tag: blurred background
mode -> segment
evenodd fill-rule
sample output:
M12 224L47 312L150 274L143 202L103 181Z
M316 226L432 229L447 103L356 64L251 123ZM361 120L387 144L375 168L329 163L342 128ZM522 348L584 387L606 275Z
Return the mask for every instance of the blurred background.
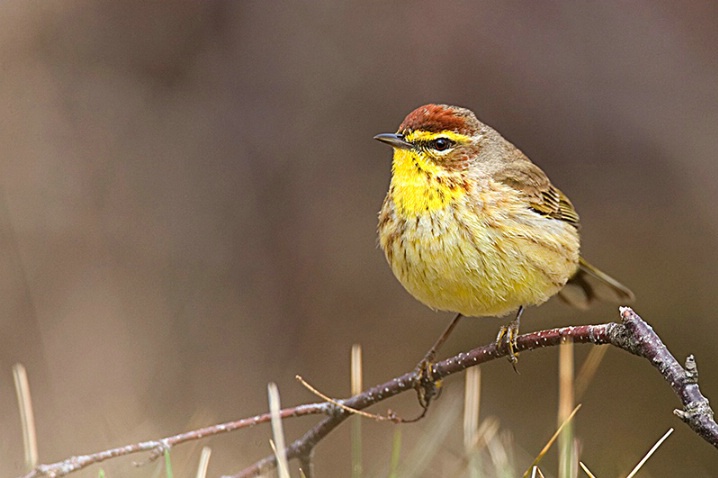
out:
M413 368L452 316L431 311L410 297L394 279L376 242L376 217L389 182L391 151L371 136L394 131L407 113L425 102L444 102L469 107L531 157L573 201L582 217L583 255L637 292L636 311L653 326L679 360L696 353L704 394L718 397L716 284L718 280L718 133L718 5L714 2L421 1L409 2L259 2L9 1L0 6L0 265L0 476L17 476L23 472L21 432L10 368L19 361L27 367L35 407L41 463L265 412L267 382L277 382L285 406L317 400L293 379L297 373L330 396L348 396L351 344L363 345L365 385L374 385ZM677 430L645 467L643 476L716 476L718 453L671 414L680 403L649 363L612 348L591 384L575 423L584 461L598 477L625 475L669 426ZM518 376L504 359L483 366L481 417L494 416L515 439L515 465L524 470L556 428L558 349L522 354ZM174 448L172 455L176 476L191 476L202 444L213 447L210 476L233 473L270 453L268 425ZM617 308L604 304L582 313L554 301L525 313L521 330L618 320ZM461 410L452 397L464 394L462 377L453 377L425 421L404 427L404 455ZM366 476L387 476L394 426L364 420ZM318 476L350 475L349 426L343 425L315 450ZM493 340L502 319L465 320L441 353L443 357ZM459 417L422 476L440 476L462 453ZM131 467L135 456L102 464L109 476L152 476L157 466ZM377 406L410 418L420 410L412 393ZM295 439L317 420L312 417L285 421L288 439ZM576 346L577 368L591 346ZM556 463L552 452L543 471L551 475ZM97 466L73 476L98 476Z

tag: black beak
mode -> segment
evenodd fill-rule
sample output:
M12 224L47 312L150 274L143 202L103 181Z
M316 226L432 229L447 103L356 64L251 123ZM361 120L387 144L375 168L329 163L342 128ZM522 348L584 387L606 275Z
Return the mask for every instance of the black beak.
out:
M374 135L374 139L388 144L395 148L402 149L409 149L414 148L412 144L405 141L402 135L391 133L383 133L375 136Z

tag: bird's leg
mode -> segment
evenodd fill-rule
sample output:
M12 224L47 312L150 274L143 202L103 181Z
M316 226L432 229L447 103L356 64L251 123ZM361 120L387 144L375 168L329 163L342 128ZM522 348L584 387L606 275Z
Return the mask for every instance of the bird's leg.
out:
M422 360L422 362L432 362L435 358L438 351L448 338L460 320L464 316L459 312L452 320L430 349L426 354Z
M516 366L518 359L518 355L515 351L516 343L516 338L519 333L520 319L524 310L524 306L520 306L517 312L515 319L508 324L501 327L497 336L496 343L497 348L499 348L505 338L507 342L508 354L508 358L511 363L514 370L518 373Z
M418 379L415 385L421 406L426 409L434 397L438 395L440 385L433 378L432 368L434 360L439 349L449 337L460 320L463 316L459 312L452 320L446 328L416 367Z

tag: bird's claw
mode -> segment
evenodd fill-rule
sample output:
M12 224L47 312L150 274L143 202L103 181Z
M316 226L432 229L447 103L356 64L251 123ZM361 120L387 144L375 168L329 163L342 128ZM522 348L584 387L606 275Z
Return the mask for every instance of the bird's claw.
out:
M434 379L433 370L433 364L428 358L424 358L417 366L415 370L416 376L416 381L414 387L417 392L419 402L422 408L427 409L433 399L438 397L441 392L442 381Z
M501 327L496 338L496 345L498 349L501 349L504 343L506 343L507 357L512 366L514 371L518 373L517 367L518 359L518 352L516 352L517 345L516 340L519 334L519 320L514 320L508 324Z

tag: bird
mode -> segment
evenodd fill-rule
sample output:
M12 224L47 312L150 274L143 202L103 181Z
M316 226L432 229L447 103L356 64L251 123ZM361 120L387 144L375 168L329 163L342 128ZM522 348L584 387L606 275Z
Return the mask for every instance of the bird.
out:
M615 279L593 266L580 255L580 229L579 216L569 198L550 181L547 175L520 150L495 130L482 122L467 108L442 104L426 104L407 114L396 133L380 133L373 138L393 147L390 185L378 217L379 244L396 278L411 295L431 309L453 312L457 315L445 332L449 332L461 317L500 317L516 311L515 319L500 330L497 341L507 338L510 360L515 364L513 341L518 334L519 321L525 307L539 305L556 295L570 305L584 309L597 300L623 304L634 300L633 292ZM434 353L446 337L442 336L432 349Z

